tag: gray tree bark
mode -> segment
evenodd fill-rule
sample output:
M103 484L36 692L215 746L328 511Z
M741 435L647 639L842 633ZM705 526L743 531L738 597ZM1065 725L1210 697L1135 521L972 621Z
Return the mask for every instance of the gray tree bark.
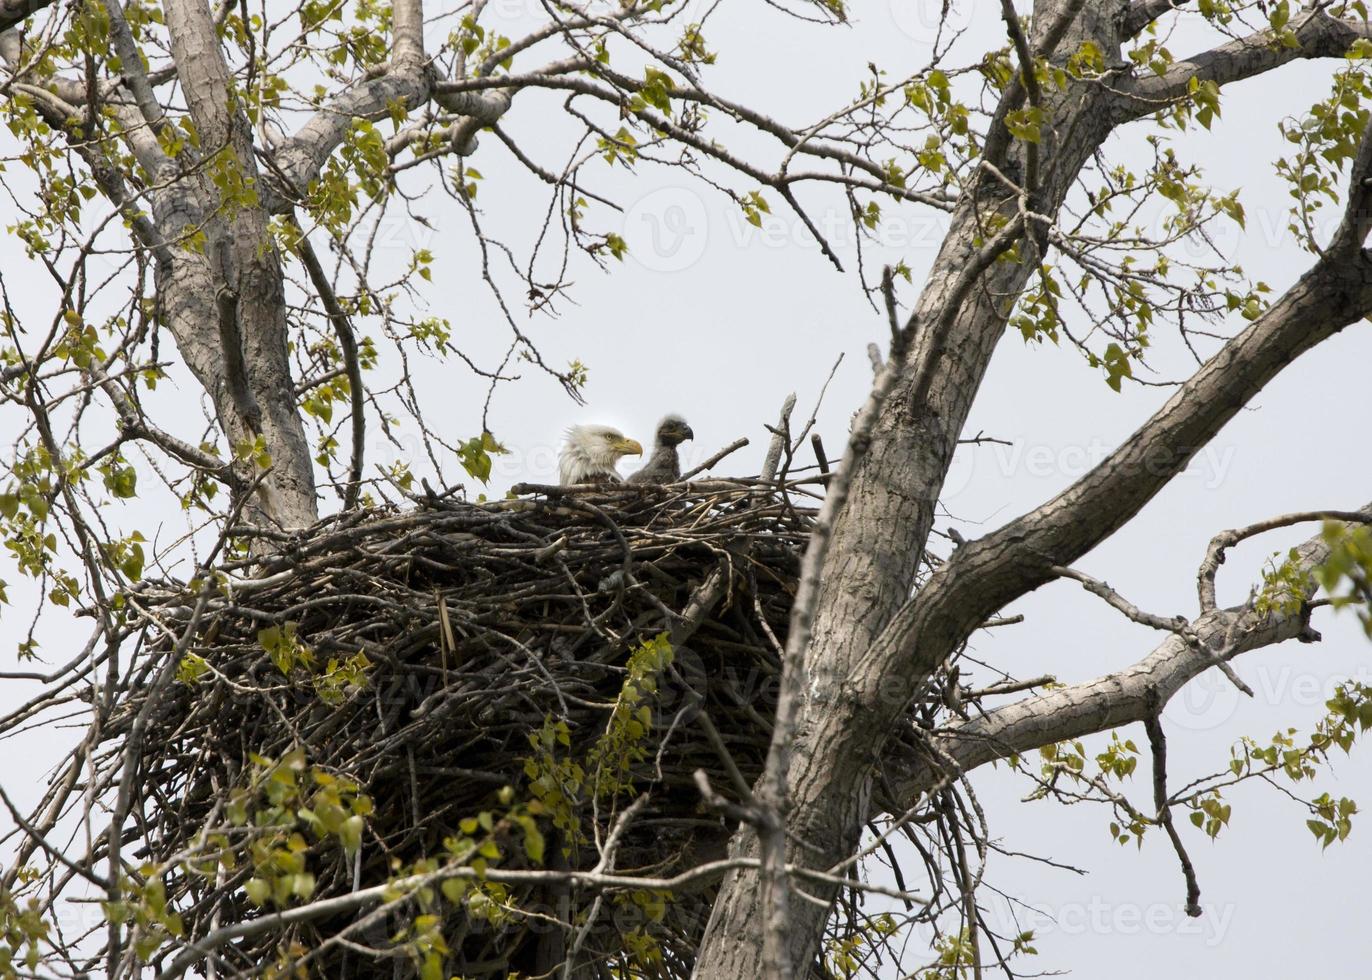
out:
M837 522L823 573L808 656L808 694L787 780L792 792L788 832L806 845L792 850L791 861L826 869L853 852L869 813L872 777L884 746L922 677L896 675L896 663L880 663L867 656L881 630L909 598L919 560L932 528L935 504L968 413L1012 307L1034 269L1034 263L997 261L1007 242L978 244L987 235L981 217L992 213L1013 222L1016 202L995 177L985 171L958 209L915 308L919 336L905 373L888 398L873 433L871 447L853 475L848 504ZM757 873L745 869L727 877L716 903L697 966L698 976L714 978L767 975L758 941L763 911ZM1038 212L1054 214L1082 165L1110 130L1099 108L1103 90L1084 89L1055 102L1050 132L1071 134L1066 141L1049 137L1041 149ZM802 975L816 954L827 911L811 901L791 903L793 968ZM752 855L756 838L746 829L731 844L731 855ZM1118 52L1120 39L1093 17L1104 50ZM1055 6L1040 3L1039 20Z

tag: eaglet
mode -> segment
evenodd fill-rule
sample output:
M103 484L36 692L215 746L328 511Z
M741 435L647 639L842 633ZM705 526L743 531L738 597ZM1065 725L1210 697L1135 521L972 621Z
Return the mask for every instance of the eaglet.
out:
M682 441L693 439L693 431L683 418L677 415L669 415L662 419L657 428L653 453L644 467L630 476L627 482L634 484L664 484L679 481L681 472L677 448Z

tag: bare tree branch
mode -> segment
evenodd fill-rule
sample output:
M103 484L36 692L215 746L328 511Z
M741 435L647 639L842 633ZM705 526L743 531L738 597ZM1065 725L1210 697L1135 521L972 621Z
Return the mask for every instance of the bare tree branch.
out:
M365 433L364 388L356 338L351 322L339 303L329 279L305 233L296 223L295 230L298 236L297 249L314 287L334 328L344 362L344 369L349 382L352 448L350 468L343 504L345 511L357 507L364 467Z
M1359 21L1338 19L1329 15L1322 4L1298 14L1290 28L1297 43L1293 48L1279 43L1269 31L1262 31L1224 44L1175 63L1161 76L1144 73L1129 77L1119 85L1117 109L1120 121L1148 115L1188 97L1191 80L1212 81L1221 87L1266 73L1296 60L1342 57L1356 40L1372 37L1372 25Z
M1200 889L1192 863L1173 821L1167 788L1166 763L1167 757L1166 740L1160 719L1156 714L1143 719L1149 739L1152 757L1155 818L1164 828L1181 865L1186 885L1185 911L1188 916L1198 917L1203 913L1199 904Z
M1132 37L1140 33L1150 24L1166 13L1179 8L1190 0L1133 0L1126 14L1123 29L1125 37Z
M1048 745L1122 727L1151 717L1190 681L1214 665L1206 650L1218 650L1225 660L1284 641L1311 637L1307 609L1259 614L1248 605L1205 613L1193 622L1198 642L1193 644L1177 634L1166 639L1147 656L1127 668L1075 685L1059 688L991 710L939 738L939 745L966 772L993 761ZM900 764L888 760L887 767L899 801L912 801L938 781L940 771L920 766L899 771ZM1301 568L1312 569L1328 556L1328 546L1321 537L1312 538L1299 547ZM1371 503L1360 513L1372 518Z

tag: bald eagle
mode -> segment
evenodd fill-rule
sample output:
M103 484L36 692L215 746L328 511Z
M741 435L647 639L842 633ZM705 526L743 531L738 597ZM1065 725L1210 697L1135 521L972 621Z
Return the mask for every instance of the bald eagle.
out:
M644 467L630 476L627 482L634 484L662 484L676 482L681 476L677 447L682 441L693 439L693 431L683 418L677 415L668 415L662 419L657 428L653 453Z
M616 463L623 455L642 455L641 443L628 438L612 427L600 425L576 425L567 430L565 442L559 457L559 483L564 486L590 483L623 482L616 469Z

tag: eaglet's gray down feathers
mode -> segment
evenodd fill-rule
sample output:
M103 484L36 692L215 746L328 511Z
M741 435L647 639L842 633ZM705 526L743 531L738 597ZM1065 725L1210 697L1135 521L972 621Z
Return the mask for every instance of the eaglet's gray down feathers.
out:
M681 474L680 464L677 447L685 440L693 439L693 431L681 416L667 415L659 424L656 432L653 452L646 465L628 477L627 482L633 484L664 484L679 481Z

